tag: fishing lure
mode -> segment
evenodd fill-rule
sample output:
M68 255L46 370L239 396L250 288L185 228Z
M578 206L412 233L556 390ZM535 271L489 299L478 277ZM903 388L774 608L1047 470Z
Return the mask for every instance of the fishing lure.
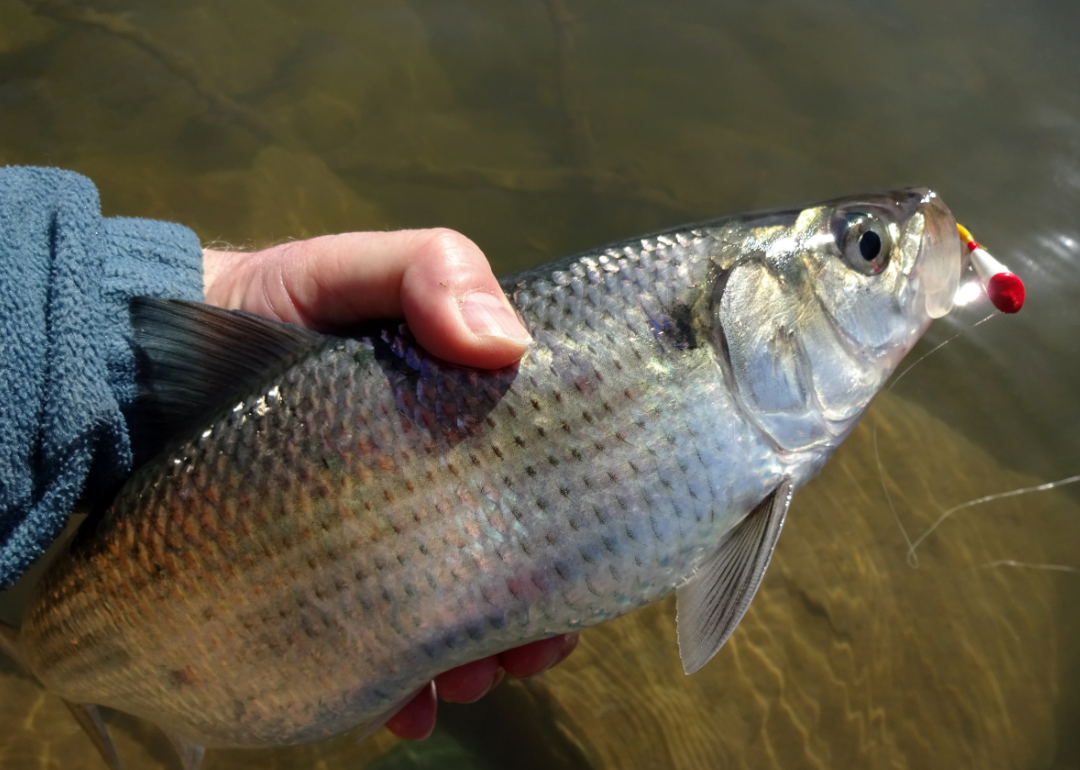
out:
M1021 279L986 251L963 225L957 224L960 237L969 250L971 262L992 304L1001 312L1010 314L1018 312L1022 308L1025 298L1025 288Z

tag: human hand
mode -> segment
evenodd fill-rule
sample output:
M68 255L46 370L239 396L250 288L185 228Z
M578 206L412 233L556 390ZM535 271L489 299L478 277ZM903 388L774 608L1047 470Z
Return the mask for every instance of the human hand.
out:
M562 662L576 648L579 633L572 633L534 642L454 668L437 676L433 682L424 688L402 709L386 722L386 727L401 738L420 739L430 736L435 724L437 696L445 701L457 703L471 703L481 698L497 686L505 673L520 678L536 675Z
M466 237L447 229L352 233L290 242L257 252L204 251L204 299L209 304L249 312L323 331L369 319L405 317L416 340L434 355L454 363L481 368L497 368L517 362L531 340L499 286L482 251ZM418 739L429 736L435 725L436 695L449 702L471 703L489 692L502 678L504 672L516 677L532 676L561 662L576 646L578 634L567 634L518 647L450 670L438 676L385 724L401 738Z
M204 251L204 298L208 304L245 311L323 331L377 318L405 318L418 342L432 354L451 362L481 368L496 368L517 362L531 340L499 286L484 255L472 241L449 229L348 233L286 243L257 252Z

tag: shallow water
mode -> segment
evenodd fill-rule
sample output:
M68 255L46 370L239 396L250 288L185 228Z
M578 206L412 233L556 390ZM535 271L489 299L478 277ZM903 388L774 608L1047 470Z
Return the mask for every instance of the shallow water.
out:
M51 164L85 172L100 186L105 213L180 220L206 240L250 245L343 230L446 225L472 236L501 273L642 231L736 211L906 184L934 186L965 225L1027 283L1029 305L1016 317L997 317L960 337L904 377L818 480L798 496L764 588L732 642L706 670L687 680L677 666L672 607L662 605L585 634L581 653L535 682L504 687L480 706L445 710L440 742L403 749L385 734L358 747L348 739L286 752L212 752L206 767L502 767L525 758L539 766L624 767L628 756L655 767L1080 767L1080 680L1080 573L987 565L1001 560L1080 567L1080 485L961 510L922 545L920 570L906 566L904 541L882 490L870 430L876 419L887 484L901 520L914 537L943 510L968 499L1080 473L1080 270L1080 47L1080 6L1073 2L1010 3L951 0L756 3L442 0L300 3L242 0L227 3L0 0L0 163ZM0 767L99 767L62 706L0 664ZM128 768L173 767L167 747L153 730L120 715L112 721ZM925 351L991 313L980 301L936 323L919 349Z

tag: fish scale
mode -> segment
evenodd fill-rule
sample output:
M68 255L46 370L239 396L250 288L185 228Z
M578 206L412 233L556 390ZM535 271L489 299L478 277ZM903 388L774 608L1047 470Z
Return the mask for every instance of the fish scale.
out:
M256 382L134 475L105 514L85 528L40 584L20 636L29 666L47 687L71 702L103 704L142 716L203 746L267 746L319 739L380 718L441 671L526 642L593 625L661 597L695 577L743 518L786 480L801 485L840 441L810 436L800 451L782 452L764 428L776 415L757 416L744 391L747 368L732 367L722 327L724 279L741 265L736 243L767 243L775 217L736 219L633 242L510 277L502 284L535 340L516 366L490 373L463 369L432 358L402 325L347 338L301 336L306 352L283 370ZM769 270L755 245L750 268Z

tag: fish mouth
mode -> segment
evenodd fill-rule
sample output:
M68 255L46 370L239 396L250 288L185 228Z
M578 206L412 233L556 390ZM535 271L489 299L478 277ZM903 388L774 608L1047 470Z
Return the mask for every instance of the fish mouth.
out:
M923 188L914 188L908 193L919 196L917 213L923 217L924 229L919 251L911 275L913 282L922 298L926 314L932 319L943 317L953 308L962 270L964 254L955 220L949 209L933 191Z

